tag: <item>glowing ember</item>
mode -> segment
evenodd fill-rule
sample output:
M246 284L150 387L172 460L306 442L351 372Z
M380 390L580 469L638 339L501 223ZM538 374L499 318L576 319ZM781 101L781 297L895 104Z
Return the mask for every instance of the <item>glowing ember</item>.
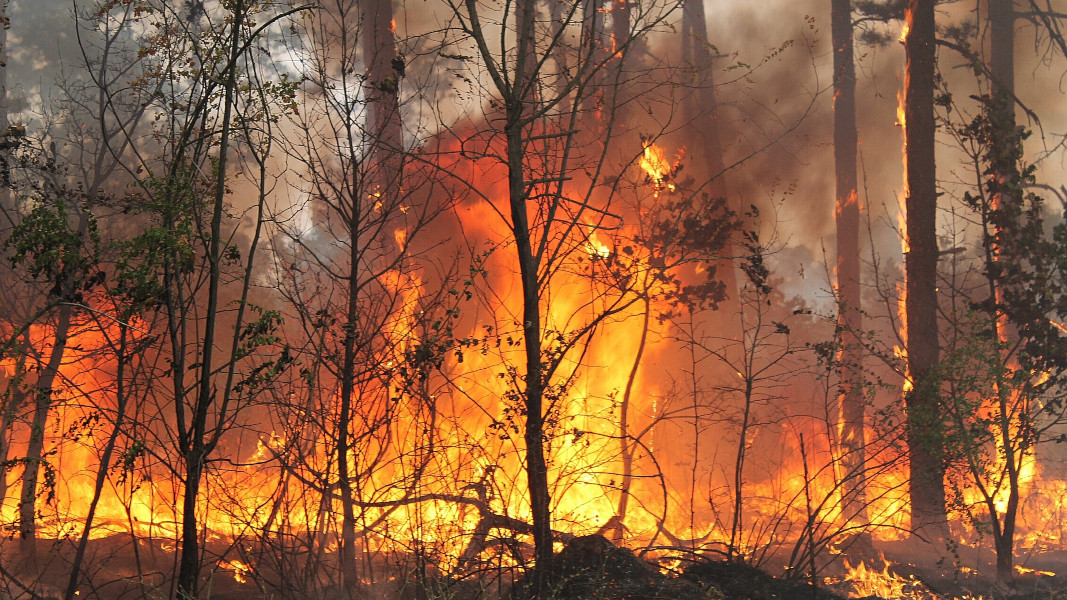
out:
M1056 573L1052 571L1031 569L1020 565L1015 565L1015 571L1022 575L1029 574L1046 577L1055 577Z
M1067 326L1060 322L1056 321L1052 319L1049 319L1050 324L1051 324L1062 332L1062 333L1067 334Z

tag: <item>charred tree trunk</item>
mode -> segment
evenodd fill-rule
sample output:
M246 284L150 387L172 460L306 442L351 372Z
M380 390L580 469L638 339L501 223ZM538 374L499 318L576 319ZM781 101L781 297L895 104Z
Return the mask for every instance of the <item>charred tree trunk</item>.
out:
M545 575L551 571L553 553L546 457L544 451L544 416L543 412L544 372L540 343L541 322L539 301L538 264L533 253L526 204L525 182L522 159L522 131L518 126L509 125L507 133L509 172L510 208L519 260L523 299L523 327L526 375L524 399L526 412L524 439L526 447L526 466L532 514L535 551L534 595L540 598L545 585ZM509 115L509 123L518 123L519 119L512 120L515 115Z
M630 0L612 0L611 14L612 20L612 46L611 50L613 54L620 62L625 55L623 48L629 43L630 39L631 13Z
M370 178L371 185L377 185L386 205L395 197L399 181L402 152L402 125L399 112L399 83L405 72L404 58L397 53L391 0L362 0L362 21L366 29L362 35L364 60L367 66L368 96L373 98L367 121L371 161L374 176Z
M523 394L525 413L524 435L526 467L533 529L535 563L532 580L534 597L547 597L547 580L553 569L553 543L547 461L545 453L545 433L544 394L546 370L541 348L542 324L540 310L540 256L534 252L527 204L530 196L526 173L524 132L528 126L528 106L535 99L537 80L535 21L536 6L533 0L518 0L516 7L517 50L515 55L513 84L505 87L505 133L510 216L519 264L523 298L522 319L525 366L525 389Z
M936 45L935 32L934 0L909 0L907 7L907 33L904 41L906 54L904 104L906 244L905 271L906 286L905 327L908 374L912 387L905 394L907 414L907 436L910 465L909 489L912 507L912 527L916 532L940 535L946 522L940 382L937 370L940 352L937 316L937 273L938 251L936 234L937 192L935 161L935 132L934 97Z
M525 103L520 102L508 107L508 123L506 131L509 172L510 209L519 260L523 302L523 330L526 374L524 398L526 411L524 437L526 448L526 466L532 515L535 552L534 595L539 598L546 589L546 575L551 572L553 556L553 542L551 528L550 500L544 444L544 408L543 404L544 370L540 342L541 324L537 259L533 253L526 203L527 199L523 160L522 117Z
M841 346L838 357L840 368L840 448L843 470L843 488L846 498L846 516L854 527L865 528L869 521L866 507L865 444L865 414L862 367L862 346L857 336L862 326L860 243L860 209L858 197L857 172L856 78L854 61L852 11L851 0L832 0L831 19L834 56L834 146L836 197L837 290L839 307L838 326L841 332Z

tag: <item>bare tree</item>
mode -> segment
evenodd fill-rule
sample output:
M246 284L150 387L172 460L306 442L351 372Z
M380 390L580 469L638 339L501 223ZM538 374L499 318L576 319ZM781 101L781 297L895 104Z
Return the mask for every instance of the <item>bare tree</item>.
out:
M308 370L316 384L303 389L310 407L329 416L318 423L311 435L325 438L333 459L322 465L316 462L314 444L285 465L327 499L336 498L340 505L339 582L345 594L355 594L373 569L369 555L361 578L358 557L365 537L391 514L414 500L420 487L419 474L434 457L424 449L439 435L434 424L416 428L404 419L435 419L433 394L406 385L430 386L429 373L441 364L443 353L457 350L451 338L454 306L445 301L456 276L455 268L432 263L429 250L440 249L440 240L429 231L452 206L452 194L435 180L431 151L404 148L400 96L407 67L394 39L391 3L373 0L358 5L348 2L323 3L301 30L305 87L287 152L302 165L302 185L310 198L296 213L278 214L287 220L275 252L293 267L279 271L281 287L302 326ZM383 487L378 472L409 468L412 476ZM423 273L441 267L430 291L423 289ZM417 408L407 414L398 397L403 396ZM395 449L393 435L405 443Z
M549 58L572 37L542 35L547 24L539 19L536 4L530 0L507 1L494 8L510 18L502 23L485 14L486 8L473 0L463 3L449 3L458 25L476 48L480 65L489 75L489 92L502 106L501 120L481 137L492 143L484 155L507 173L506 205L497 210L514 245L522 292L521 308L515 318L520 324L523 353L522 370L512 381L522 400L525 465L532 516L536 566L533 581L533 594L546 593L544 576L552 571L552 534L548 458L546 454L546 421L561 396L556 372L570 352L582 347L587 336L595 331L596 323L620 308L615 303L574 332L554 332L555 324L546 320L546 294L562 265L585 243L591 228L610 227L615 219L606 200L596 197L605 154L576 147L587 87L606 67L611 55L601 61L595 32L603 29L588 22L604 17L598 10L580 11L581 3L567 9L562 30L574 30L573 60L567 85L554 91L550 85ZM627 44L615 50L625 56L633 42L659 23L674 6L654 5L630 14ZM617 104L610 96L603 106L608 114L605 137L612 139L615 125L610 114ZM490 32L498 27L508 30L514 40L504 45ZM591 175L576 180L580 168Z

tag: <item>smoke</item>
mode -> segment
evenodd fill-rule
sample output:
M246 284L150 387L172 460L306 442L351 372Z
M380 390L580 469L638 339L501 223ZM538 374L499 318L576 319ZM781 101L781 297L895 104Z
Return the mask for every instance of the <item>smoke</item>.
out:
M70 3L57 0L38 2L23 0L13 0L7 4L7 13L11 23L8 38L6 67L8 71L9 93L8 108L13 113L26 110L24 117L28 124L40 115L43 106L56 97L63 73L76 76L84 73L81 63L81 50L74 27Z

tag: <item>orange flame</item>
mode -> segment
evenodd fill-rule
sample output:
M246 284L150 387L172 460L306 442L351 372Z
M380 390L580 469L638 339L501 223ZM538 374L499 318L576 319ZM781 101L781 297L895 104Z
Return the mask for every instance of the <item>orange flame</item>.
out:
M678 164L684 151L680 151L674 163L670 163L661 147L647 141L643 146L643 151L640 161L640 167L645 172L647 181L652 185L654 191L652 196L657 197L664 190L671 192L675 191L676 187L672 180L678 168Z
M231 561L223 561L219 563L219 567L225 570L232 571L235 580L239 583L248 583L247 575L251 574L251 569L249 566L238 560L233 560Z
M915 586L916 582L912 579L906 579L890 571L890 564L882 555L879 560L885 565L881 571L869 569L863 561L852 567L846 558L843 563L846 571L843 581L849 583L853 587L850 597L855 598L873 597L888 598L905 598L908 590Z

